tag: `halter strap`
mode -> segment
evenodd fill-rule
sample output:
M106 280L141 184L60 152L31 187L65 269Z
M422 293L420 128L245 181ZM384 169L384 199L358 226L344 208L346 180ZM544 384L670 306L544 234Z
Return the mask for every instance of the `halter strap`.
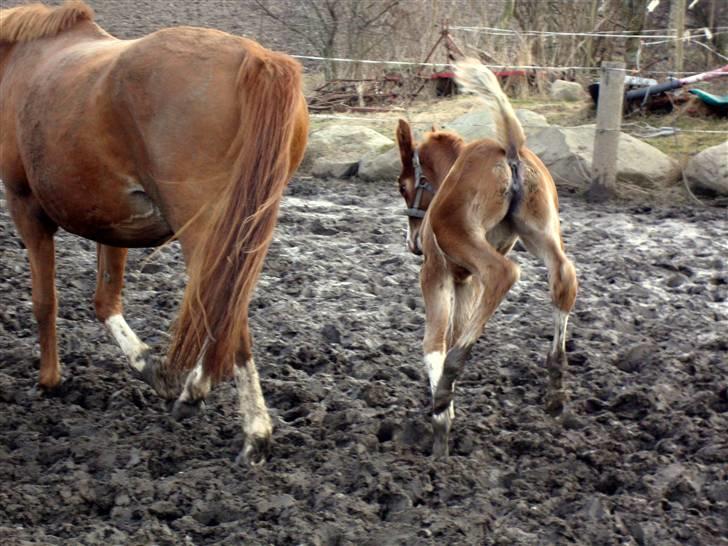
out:
M423 218L427 210L420 207L424 191L427 191L435 195L435 189L424 175L422 169L417 150L413 152L412 160L415 178L415 198L412 206L405 210L405 214L410 217L419 218Z

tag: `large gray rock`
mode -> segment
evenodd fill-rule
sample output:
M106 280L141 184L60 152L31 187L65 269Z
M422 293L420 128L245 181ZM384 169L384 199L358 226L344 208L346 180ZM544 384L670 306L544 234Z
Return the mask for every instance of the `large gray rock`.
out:
M693 186L703 190L708 190L723 195L728 195L728 140L720 144L706 149L696 155L690 159L685 170L685 174L689 181Z
M586 97L586 93L581 84L574 82L570 82L562 80L555 80L551 85L550 94L552 99L564 101L574 102L582 100Z
M365 181L395 181L399 175L401 168L401 161L398 147L396 145L389 150L381 154L373 154L362 159L359 165L358 176Z
M585 189L590 185L594 143L595 129L594 124L568 128L554 126L546 128L528 138L528 147L538 155L548 168L557 184L574 186ZM677 181L680 175L680 168L677 162L656 148L629 135L621 133L618 147L617 176L619 182L626 183L649 189L660 189Z
M465 114L448 123L444 127L445 130L452 131L458 134L467 142L485 138L493 138L495 134L496 126L491 109L485 104L482 109Z
M550 126L545 116L542 115L527 109L515 109L515 114L521 123L526 134L532 133L541 128Z
M314 132L310 137L302 165L302 170L310 170L313 175L319 177L344 177L355 173L359 162L364 156L381 153L394 146L394 142L371 128L360 126L342 124L329 126Z

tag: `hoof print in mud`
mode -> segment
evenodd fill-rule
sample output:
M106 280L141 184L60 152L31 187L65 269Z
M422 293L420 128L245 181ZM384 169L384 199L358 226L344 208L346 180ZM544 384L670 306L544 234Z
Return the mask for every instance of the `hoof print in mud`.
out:
M181 421L195 416L204 412L206 406L204 400L190 401L182 401L178 400L174 402L171 413L176 420Z

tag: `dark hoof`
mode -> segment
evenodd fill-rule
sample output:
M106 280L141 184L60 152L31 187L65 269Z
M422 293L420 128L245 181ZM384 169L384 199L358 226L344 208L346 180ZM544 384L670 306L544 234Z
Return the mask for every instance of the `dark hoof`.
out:
M255 436L246 438L244 447L237 459L238 463L243 462L252 466L257 466L261 465L267 461L271 454L271 448L272 444L270 436Z
M154 389L161 398L168 400L173 400L177 399L182 391L185 375L175 374L170 374L169 370L165 369L162 359L151 356L147 351L144 358L146 363L141 372L137 372L138 377Z
M553 417L558 417L563 413L567 400L567 394L562 390L558 391L552 391L547 393L545 399L545 411Z
M453 392L452 388L446 388L438 386L434 397L433 404L433 415L440 414L448 410L453 399Z
M203 412L205 408L205 401L200 399L201 400L187 401L183 401L177 400L174 404L172 410L172 415L176 420L181 421L191 417L193 417Z
M432 454L434 458L447 458L449 454L449 434L451 421L446 409L445 411L435 415L434 414L432 419L433 433L433 445Z

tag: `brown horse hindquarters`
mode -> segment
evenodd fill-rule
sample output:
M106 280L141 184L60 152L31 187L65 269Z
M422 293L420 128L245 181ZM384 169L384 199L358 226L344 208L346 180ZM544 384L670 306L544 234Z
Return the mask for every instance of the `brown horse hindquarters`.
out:
M109 76L108 86L120 124L128 142L132 144L135 167L144 189L158 204L175 232L200 212L196 219L196 226L205 226L208 206L229 183L237 150L231 149L240 125L241 96L237 92L237 80L242 60L250 51L252 42L220 32L204 29L182 27L162 30L136 41L121 54ZM193 242L191 235L181 240Z

